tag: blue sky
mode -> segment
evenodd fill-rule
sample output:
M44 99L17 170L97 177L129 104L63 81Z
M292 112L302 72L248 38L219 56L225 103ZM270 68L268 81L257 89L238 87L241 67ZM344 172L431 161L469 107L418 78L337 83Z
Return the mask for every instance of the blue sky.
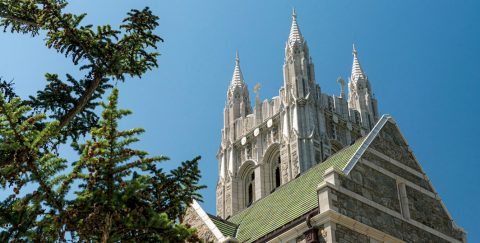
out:
M339 87L335 81L338 76L348 77L352 61L351 50L353 42L357 45L362 66L369 76L381 112L393 115L422 165L458 225L465 227L470 242L480 242L479 224L480 178L477 171L480 167L477 152L480 129L478 122L480 115L479 100L474 96L480 91L480 14L480 2L471 0L457 1L334 1L330 0L314 1L209 1L86 0L70 2L69 11L89 13L85 23L119 25L129 9L150 6L160 18L158 33L166 40L160 47L159 69L149 72L143 79L131 79L117 85L120 89L120 105L135 112L122 123L126 127L142 127L147 130L138 146L156 155L167 154L172 160L164 165L170 169L181 161L202 155L201 167L203 175L202 183L209 187L203 192L206 210L214 214L217 162L215 157L219 144L227 88L233 72L235 51L239 50L243 74L251 90L257 82L262 84L261 99L276 96L283 81L282 74L284 47L290 27L292 6L296 8L301 30L309 45L316 70L316 78L324 93L339 94ZM45 72L76 74L75 67L61 55L45 48L42 38L2 33L0 37L0 76L8 80L15 80L18 92L23 96L31 95L45 84L43 76Z

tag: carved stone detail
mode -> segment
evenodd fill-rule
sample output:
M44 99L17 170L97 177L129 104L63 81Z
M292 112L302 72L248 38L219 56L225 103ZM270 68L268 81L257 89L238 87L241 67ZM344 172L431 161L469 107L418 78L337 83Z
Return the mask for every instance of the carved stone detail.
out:
M305 232L304 231L305 243L319 243L318 230L319 229L313 228L312 228Z

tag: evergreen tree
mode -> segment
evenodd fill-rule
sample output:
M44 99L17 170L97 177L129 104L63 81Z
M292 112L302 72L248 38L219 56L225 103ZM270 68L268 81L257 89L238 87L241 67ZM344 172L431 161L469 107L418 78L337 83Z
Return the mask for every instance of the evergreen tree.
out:
M22 104L18 97L6 103L4 96L0 97L0 152L1 150L0 183L1 188L13 187L12 194L0 204L0 240L55 241L64 241L68 238L73 240L107 242L122 241L182 242L186 240L195 241L193 230L174 222L180 219L187 205L194 199L200 200L200 195L196 192L204 186L197 185L200 175L198 167L199 157L182 163L180 167L166 174L158 166L159 162L167 160L165 156L149 157L147 152L130 148L130 144L139 141L136 135L143 133L143 129L118 130L118 120L131 112L117 108L118 90L114 89L107 104L102 104L104 109L99 125L91 130L91 138L82 144L74 144L81 157L68 168L65 160L43 149L45 142L57 129L59 121L47 122L44 128L38 129L38 125L45 119L45 115L39 114L29 117L25 116L31 108ZM30 183L38 183L38 189L24 195L19 195L21 188ZM25 150L36 151L27 158L18 158Z
M178 223L188 204L194 199L201 200L197 191L204 187L199 185L198 158L184 162L176 169L165 173L158 165L167 158L163 156L151 157L144 151L129 148L130 144L138 141L137 135L143 133L143 129L118 130L118 120L130 112L117 108L118 90L114 89L106 105L99 102L115 80L125 81L127 76L140 77L147 71L157 67L156 59L159 54L153 51L162 39L153 33L158 24L158 18L148 8L130 11L117 31L108 25L96 27L81 24L85 14L64 13L67 0L0 0L0 25L11 32L45 36L46 46L54 49L72 60L85 75L80 79L68 74L63 81L55 74L46 74L47 86L25 101L16 96L12 82L0 81L0 242L14 241L63 242L68 240L98 242L133 241L176 242L196 241L193 230ZM79 159L71 164L61 157L59 152L68 140L73 141L73 146L79 153ZM100 118L94 110L100 103L105 108ZM86 134L90 138L85 143L81 142Z

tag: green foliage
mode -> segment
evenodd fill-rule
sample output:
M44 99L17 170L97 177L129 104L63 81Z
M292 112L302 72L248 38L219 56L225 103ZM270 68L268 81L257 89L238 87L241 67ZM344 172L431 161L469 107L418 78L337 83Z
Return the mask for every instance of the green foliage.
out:
M118 90L114 88L107 103L100 102L104 94L113 87L112 80L126 81L126 77L141 77L147 71L157 67L158 53L152 51L162 39L153 33L158 24L158 18L148 8L130 11L117 31L108 25L95 27L81 24L86 14L64 13L67 0L0 0L0 25L7 31L35 36L41 33L45 36L46 46L53 49L71 59L84 76L77 79L68 73L63 81L55 74L46 74L47 86L26 100L21 100L15 93L12 82L0 81L0 242L15 241L54 242L77 241L100 242L136 241L171 242L197 241L193 229L178 223L188 204L201 198L197 191L204 187L198 184L200 173L198 166L199 157L182 163L177 169L165 173L159 166L168 158L164 156L149 156L147 152L131 148L131 144L136 142L143 129L119 130L117 121L131 112L117 108ZM60 157L59 151L70 140L79 154L79 159L71 163ZM100 117L95 111L100 104L104 109Z
M71 75L67 75L67 81L61 81L56 74L46 74L48 85L29 101L29 105L38 112L47 113L49 117L60 121L59 129L63 130L59 134L59 138L62 143L69 137L75 140L89 131L91 127L99 120L93 111L98 104L97 100L112 86L107 83L112 79L124 81L126 76L140 77L147 71L157 67L157 61L158 53L150 50L157 48L157 43L164 40L152 32L158 25L158 18L147 8L140 10L131 10L118 30L113 29L110 25L99 26L95 28L91 25L82 25L82 21L87 14L76 14L63 12L68 3L64 0L0 0L0 24L4 29L16 33L30 34L35 36L41 33L45 34L46 47L53 49L71 59L86 76L75 80Z
M12 194L5 200L0 203L0 242L13 239L33 241L50 240L64 240L67 233L72 239L85 241L89 240L105 242L116 241L133 241L180 242L193 239L193 230L175 223L183 214L186 206L194 199L201 200L197 191L204 187L197 184L201 174L198 168L199 157L182 163L180 167L167 174L158 167L159 163L168 159L164 156L149 157L147 152L130 148L131 144L140 140L136 137L145 131L141 129L118 130L118 120L131 112L117 108L118 90L114 89L107 104L101 104L104 109L101 119L96 127L91 130L91 138L84 143L73 145L81 157L68 168L66 161L43 149L47 138L53 136L59 121L47 122L41 130L36 126L46 118L40 114L27 117L30 107L23 105L19 97L7 102L0 96L0 150L1 154L0 175L0 188L4 190L14 186ZM19 195L24 186L39 183L38 189L23 196ZM26 155L23 151L29 151Z
M80 190L76 192L76 199L69 202L61 218L68 218L67 230L81 229L78 233L81 239L93 239L101 241L100 237L105 237L114 241L119 240L164 241L183 241L191 235L190 230L181 225L176 225L170 219L180 218L185 203L201 197L195 192L203 187L197 185L199 177L198 162L199 158L182 163L181 167L168 174L163 173L161 169L157 168L157 163L168 159L163 156L151 157L144 151L128 148L130 144L138 141L137 135L143 132L143 129L118 130L117 120L131 112L117 109L117 99L118 91L114 90L107 105L103 105L104 109L99 127L92 130L92 139L77 147L81 155L79 161L75 162L72 173L63 180L63 185L58 189L63 195L73 180L77 179L81 181ZM177 171L189 171L188 178ZM176 234L177 240L170 237Z

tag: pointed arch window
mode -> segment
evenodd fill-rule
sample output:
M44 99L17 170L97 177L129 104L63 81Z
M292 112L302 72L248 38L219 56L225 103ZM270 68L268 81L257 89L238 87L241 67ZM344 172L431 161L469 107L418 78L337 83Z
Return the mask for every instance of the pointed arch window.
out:
M280 186L281 184L281 162L280 155L278 155L274 161L271 162L274 163L274 164L272 172L272 184L273 190Z
M252 184L249 184L248 189L248 206L250 206L252 204L253 200L253 188Z
M279 187L281 184L280 173L280 169L278 166L275 171L275 179L276 187Z
M247 207L251 205L254 202L255 198L254 194L255 190L255 174L253 170L252 170L249 175L246 179L246 203Z

